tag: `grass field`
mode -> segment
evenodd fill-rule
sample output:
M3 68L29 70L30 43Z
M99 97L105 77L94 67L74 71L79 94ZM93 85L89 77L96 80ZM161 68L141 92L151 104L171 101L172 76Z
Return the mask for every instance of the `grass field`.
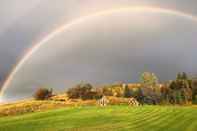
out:
M0 131L65 131L95 131L93 130L102 131L148 131L197 131L197 108L193 107L175 107L147 106L139 107L117 106L100 107L92 106L87 107L69 107L67 108L35 113L27 114L18 116L2 117L0 119Z

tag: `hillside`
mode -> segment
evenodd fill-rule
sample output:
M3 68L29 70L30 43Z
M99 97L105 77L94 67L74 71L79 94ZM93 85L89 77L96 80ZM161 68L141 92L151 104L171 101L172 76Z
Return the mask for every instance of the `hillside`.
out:
M10 117L6 117L0 118L0 131L20 131L24 130L33 131L55 131L59 130L64 131L62 130L71 131L90 131L94 130L111 131L117 130L118 131L163 131L195 131L197 128L197 109L193 107L175 107L145 106L139 107L117 106L110 106L102 108L102 107L91 106L85 107L71 107L44 112L40 112L18 116Z
M49 100L43 100L45 101L39 100L28 100L20 101L13 103L6 104L0 105L0 117L3 116L11 116L24 114L28 113L44 111L49 110L68 107L88 106L97 105L97 101L95 100L90 100L72 99L68 99L66 95L67 94L61 94L53 97ZM112 105L128 104L129 99L125 98L112 97L111 95L111 97L107 97L109 101L109 104Z
M34 100L24 100L26 101L21 101L14 103L0 105L0 117L7 116L11 116L20 115L28 113L38 112L43 111L55 109L69 107L79 106L91 105L95 105L96 101L94 100L83 101L79 100L60 101L48 100L42 101Z

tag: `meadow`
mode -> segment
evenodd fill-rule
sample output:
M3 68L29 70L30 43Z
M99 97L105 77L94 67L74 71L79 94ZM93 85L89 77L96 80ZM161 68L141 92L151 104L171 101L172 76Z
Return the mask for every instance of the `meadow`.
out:
M196 131L197 127L197 107L165 106L145 106L133 107L125 105L115 105L113 106L102 107L92 106L66 107L66 108L52 110L25 114L24 115L10 116L0 118L0 131L90 131L94 130L99 131L161 131Z

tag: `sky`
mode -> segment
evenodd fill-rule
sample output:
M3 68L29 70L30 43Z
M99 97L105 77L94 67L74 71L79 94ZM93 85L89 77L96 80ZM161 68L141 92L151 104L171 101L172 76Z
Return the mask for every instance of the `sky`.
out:
M16 64L33 45L42 39L59 26L85 15L93 14L95 12L111 9L129 6L153 6L175 10L178 10L193 15L197 15L197 0L118 0L73 0L61 0L57 1L45 0L19 0L1 0L0 5L0 77L3 81L8 75L12 69ZM130 27L136 27L140 37L135 37L135 34L129 30L128 32L122 32L122 34L127 33L134 37L124 36L120 37L129 41L125 43L129 49L131 48L127 44L131 42L135 44L140 43L144 44L148 42L153 44L143 45L144 50L144 54L150 55L148 56L138 57L139 64L132 65L134 69L145 71L144 67L138 66L146 62L151 66L150 71L154 71L162 80L170 79L174 77L172 73L184 69L189 72L194 72L196 63L193 63L193 58L196 56L195 51L195 38L194 34L197 30L194 22L188 21L178 17L162 16L156 23L147 30L151 30L157 24L161 24L161 21L165 20L170 23L163 23L169 28L164 28L156 31L155 35L159 34L156 39L150 40L147 36L147 32L140 31L137 27L141 27L146 23L135 23ZM77 60L87 60L83 57L88 56L83 52L88 48L97 51L87 43L89 42L99 44L99 40L109 43L109 50L107 47L106 51L110 50L112 43L116 43L118 40L114 39L116 35L121 35L119 34L113 34L113 28L110 24L106 34L112 39L109 41L102 35L97 35L98 33L102 34L105 29L101 30L95 28L95 24L102 28L107 21L114 22L105 18L104 20L100 19L100 24L94 20L90 20L89 25L82 23L86 29L76 28L73 32L74 36L68 38L71 42L75 40L76 46L80 42L76 42L79 38L81 44L80 49L76 48L72 50L73 52L68 55L73 57L80 56ZM125 79L127 81L132 82L136 81L139 75L132 71L130 72L136 75L132 76L125 70L121 70L122 65L117 63L108 54L112 64L114 62L117 66L111 68L107 63L108 59L103 59L103 68L103 74L105 71L104 69L112 69L109 71L114 72L118 69L120 70L114 74L110 74L118 77L111 78L112 82ZM33 67L27 65L26 75L28 71L29 79L25 81L27 82L31 80L31 83L36 82L32 80L36 75L31 71L38 68L38 66ZM175 49L179 43L179 50L175 56L170 59L169 56L174 53L173 50L168 55L164 54L166 50ZM54 41L64 45L64 38L69 37L64 33L58 36ZM143 17L136 19L154 19L153 14L142 14ZM124 62L125 69L129 68L130 63L127 62L128 59L123 60L124 56L118 56ZM179 59L180 55L190 63L194 64L183 65ZM54 61L58 63L62 61L62 59L55 60L51 59L44 62L49 65ZM46 78L46 75L51 75L55 73L53 71L47 74L43 73L39 73L39 76ZM97 64L94 61L97 55L90 58L88 57L94 67ZM131 55L136 55L136 53L132 54L129 50L124 52L127 58ZM112 16L111 20L115 19L120 26L128 25L128 23L123 24L114 18L117 18ZM162 61L161 58L169 58L169 65ZM170 34L174 31L177 33L181 32L180 36L173 34L169 35L164 33L168 32ZM33 65L38 61L40 62L36 56L32 61ZM65 53L59 53L58 58L65 57ZM160 61L156 66L152 65L156 59ZM188 43L188 50L184 52L185 47L184 43ZM54 42L49 42L48 49L55 48L50 45ZM61 65L66 65L66 63L54 66L62 69ZM55 50L61 52L66 48L55 49ZM100 45L96 48L102 50L104 47ZM25 79L20 74L24 75L20 72L18 78ZM126 17L136 17L134 13ZM119 46L112 48L118 52ZM67 73L65 70L62 74L60 79ZM53 85L63 86L57 84L59 81L55 81ZM101 72L99 68L95 68L96 72ZM83 65L86 70L91 67ZM90 53L91 55L100 54L94 52ZM153 55L156 54L162 54L161 57ZM48 82L46 79L38 83ZM41 49L40 52L45 52L46 49ZM168 66L173 66L166 72ZM42 60L46 60L46 56L44 55ZM163 67L161 72L158 66ZM70 61L72 63L78 64L78 62ZM61 72L63 70L54 70L57 72ZM154 51L159 48L155 53L149 53ZM132 57L134 61L138 61L134 57ZM19 81L20 85L21 80L16 79L15 81ZM154 43L161 43L155 46ZM169 46L164 46L167 42ZM121 15L118 17L126 18ZM76 66L71 69L75 69L78 67ZM39 67L39 70L43 70L44 69ZM170 45L172 43L176 43L175 45ZM52 70L53 66L48 68ZM75 79L81 79L82 76ZM181 26L185 25L186 29ZM47 80L51 81L52 77ZM117 31L121 31L118 27ZM126 50L126 48L122 48L122 50ZM190 58L188 54L192 54ZM132 51L135 51L132 46ZM95 79L99 79L96 76ZM100 82L106 82L101 80ZM88 77L83 79L88 79Z

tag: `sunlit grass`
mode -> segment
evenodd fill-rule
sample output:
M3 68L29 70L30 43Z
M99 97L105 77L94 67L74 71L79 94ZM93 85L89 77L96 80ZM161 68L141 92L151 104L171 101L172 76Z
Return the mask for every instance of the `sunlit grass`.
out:
M100 130L104 130L108 131L110 130L114 131L115 130L122 131L126 130L131 131L196 131L197 127L197 108L193 107L172 107L164 106L166 107L156 106L152 106L132 107L126 106L110 106L102 108L102 107L91 106L85 107L72 107L44 112L40 112L23 115L19 116L9 117L4 117L0 118L0 131L27 131L25 130L32 131L41 131L46 130L44 131L69 130L85 131Z

